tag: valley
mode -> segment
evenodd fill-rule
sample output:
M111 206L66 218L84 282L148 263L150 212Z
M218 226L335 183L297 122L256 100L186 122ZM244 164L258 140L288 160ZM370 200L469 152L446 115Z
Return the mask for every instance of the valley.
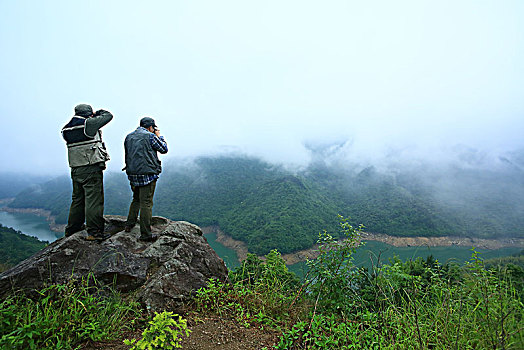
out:
M340 232L338 215L349 217L352 225L364 224L363 240L397 248L438 247L457 247L467 250L474 246L478 249L495 250L507 247L522 248L524 237L524 181L519 165L522 157L506 158L504 163L490 169L479 166L457 167L404 167L387 170L371 166L364 167L357 164L337 164L318 160L301 169L292 169L247 156L222 156L218 157L199 157L189 160L167 163L157 186L153 215L163 216L177 221L189 221L216 233L216 243L235 251L238 258L243 259L249 252L262 257L274 249L280 251L289 265L314 255L314 248L319 232L325 230L338 238ZM68 176L61 176L28 186L3 204L5 213L41 215L56 233L61 232L67 219L72 186ZM125 174L107 172L104 177L105 214L126 215L132 195Z
M426 257L432 254L441 260L446 260L455 256L460 262L468 260L470 255L470 249L474 247L490 258L513 254L524 248L524 239L499 239L465 238L449 236L437 237L405 237L368 233L364 232L361 237L367 244L359 250L359 264L368 264L368 257L370 253L376 256L388 252L383 256L391 256L400 255L407 258ZM0 208L0 222L5 226L11 227L40 240L51 242L62 236L63 225L54 224L54 219L47 211L40 209L12 209ZM246 259L249 249L245 242L233 238L222 231L218 226L202 226L202 230L210 245L225 262L229 269L237 268L242 260ZM295 271L308 259L313 259L317 257L316 246L312 246L308 249L281 255L287 265L296 265ZM451 247L451 251L445 247Z

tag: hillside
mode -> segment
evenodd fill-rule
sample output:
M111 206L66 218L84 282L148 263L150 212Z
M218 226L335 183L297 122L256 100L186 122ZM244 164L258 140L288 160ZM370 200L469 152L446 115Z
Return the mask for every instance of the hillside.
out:
M307 248L313 244L322 229L337 233L337 214L350 217L353 224L364 224L368 232L402 236L431 236L448 235L490 238L499 237L522 237L524 233L524 179L519 161L500 160L498 167L455 166L446 168L418 167L407 167L388 172L373 166L361 167L349 164L342 166L320 161L314 162L304 169L292 171L254 158L253 157L201 157L190 162L168 163L157 186L155 197L154 214L177 220L186 220L202 226L219 225L224 232L247 243L250 251L259 254L266 254L274 247L285 253ZM35 207L50 210L57 218L57 222L66 222L71 188L69 177L64 176L39 185L34 185L20 192L9 206L17 208ZM126 215L131 198L129 186L124 173L107 173L105 177L106 214Z
M250 191L243 201L233 209L228 211L219 224L222 229L236 239L246 241L250 250L258 254L265 254L276 247L280 247L283 254L311 247L316 242L317 234L327 227L332 228L336 227L337 221L337 206L326 195L312 184L308 184L306 179L288 175L262 184Z
M31 256L46 246L47 242L42 242L35 238L24 234L9 227L6 227L0 224L0 254L2 262L0 266L4 263L6 267L14 265Z

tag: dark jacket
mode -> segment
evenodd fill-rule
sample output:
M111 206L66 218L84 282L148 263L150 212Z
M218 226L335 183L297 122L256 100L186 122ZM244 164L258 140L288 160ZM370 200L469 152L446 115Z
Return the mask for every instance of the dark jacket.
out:
M161 166L161 162L158 157L157 151L153 149L150 139L151 133L143 128L137 128L135 131L127 135L124 143L125 153L126 173L129 175L156 175L160 174L162 170Z

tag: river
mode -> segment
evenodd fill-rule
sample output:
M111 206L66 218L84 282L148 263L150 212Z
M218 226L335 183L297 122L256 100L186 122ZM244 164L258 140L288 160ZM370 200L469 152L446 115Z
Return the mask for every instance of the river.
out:
M471 255L471 247L450 246L444 247L430 247L426 246L412 247L395 247L385 243L374 241L367 241L365 245L356 250L354 263L358 266L370 267L376 263L377 259L380 255L380 262L387 263L390 258L397 256L402 260L411 259L432 255L442 263L445 263L452 260L457 262L462 263L470 259ZM45 217L30 213L13 213L0 211L0 223L5 226L11 227L28 235L36 237L41 240L51 242L62 236L62 233L51 231ZM217 241L217 234L214 232L204 234L210 245L225 262L228 269L233 269L240 265L236 252ZM486 259L513 254L523 250L517 246L498 249L478 249L482 258ZM304 262L290 265L290 269L302 276L305 267Z
M365 267L370 269L375 265L380 257L380 264L389 263L389 260L396 256L402 260L415 259L418 257L427 258L430 254L442 264L453 261L461 264L467 261L471 258L472 252L471 247L452 246L440 247L419 246L417 247L397 247L384 243L376 241L367 241L364 245L358 248L354 255L354 265L361 267ZM205 235L210 245L225 262L229 269L233 269L240 265L236 252L232 249L227 247L216 241L217 237L216 233L212 232ZM520 252L523 248L515 247L508 247L497 249L476 249L482 259L487 259L509 255ZM306 268L305 262L301 262L287 266L293 272L302 277Z
M63 235L63 233L51 231L49 224L45 218L31 213L15 213L0 211L0 222L3 226L10 227L27 235L35 237L43 241L53 242L54 241Z
M217 241L217 232L211 232L204 235L206 238L209 244L215 251L224 261L228 269L234 269L240 265L240 263L236 251L218 242Z
M377 265L377 259L382 264L388 264L389 260L396 256L403 261L420 257L425 258L431 255L442 264L453 261L461 264L471 259L472 252L471 247L452 246L440 247L419 246L417 247L396 247L382 242L374 241L367 241L365 244L357 249L354 255L354 264L359 267L364 267L370 270ZM513 247L508 247L497 249L476 249L482 259L487 259L514 254L520 252L523 248ZM298 275L303 276L307 265L303 262L289 265L289 269Z

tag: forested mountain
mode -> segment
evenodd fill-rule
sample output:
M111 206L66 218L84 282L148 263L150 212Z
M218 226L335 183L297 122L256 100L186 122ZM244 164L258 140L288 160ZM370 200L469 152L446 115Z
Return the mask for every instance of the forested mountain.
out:
M338 222L337 213L337 208L334 202L306 179L288 175L261 184L252 190L239 205L228 211L219 224L224 231L230 233L234 238L246 241L249 247L257 247L258 251L269 251L275 247L282 247L282 252L286 253L310 247L315 243L318 233L324 229L335 228Z
M38 240L37 238L26 235L9 227L6 227L0 224L0 253L2 264L10 265L14 265L27 258L44 248L47 243Z
M218 225L228 234L247 243L251 252L265 254L274 247L285 253L310 247L324 228L333 233L338 231L338 214L351 217L352 224L365 224L366 231L396 235L461 235L487 237L513 236L522 237L524 233L524 174L519 164L509 160L499 162L500 168L483 168L451 166L446 169L426 167L407 167L390 173L372 166L333 165L320 161L311 163L307 168L291 171L283 167L269 164L255 158L222 156L224 157L201 157L188 162L168 163L158 183L155 197L154 214L177 220L186 220L202 226ZM71 186L69 177L60 177L43 184L27 188L18 195L9 206L44 208L52 211L59 222L65 222L70 199ZM124 173L106 173L105 180L106 214L126 215L132 195Z
M52 215L56 216L57 223L64 223L67 221L67 217L71 196L72 187L70 178L67 176L61 176L50 180L42 184L34 184L20 192L9 206L15 208L42 208L51 211Z
M0 174L0 199L15 197L21 191L27 188L28 186L46 181L46 176L27 174L23 174L21 177L21 174L12 172L4 172Z

